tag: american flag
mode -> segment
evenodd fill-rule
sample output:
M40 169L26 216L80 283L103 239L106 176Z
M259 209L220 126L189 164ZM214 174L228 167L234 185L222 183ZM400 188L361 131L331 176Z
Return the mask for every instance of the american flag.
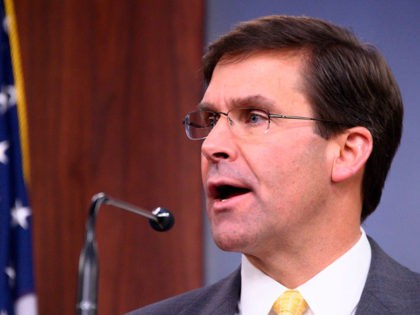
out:
M4 4L1 0L0 25L0 315L28 315L37 314L33 272L32 245L31 231L32 225L32 214L29 206L22 167L22 158L17 104L11 56L9 37L9 21L6 17Z

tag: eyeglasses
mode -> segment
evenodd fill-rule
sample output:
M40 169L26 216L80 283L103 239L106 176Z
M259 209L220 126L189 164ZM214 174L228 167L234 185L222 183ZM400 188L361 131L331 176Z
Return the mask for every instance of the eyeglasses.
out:
M183 122L188 138L192 140L201 140L207 137L222 115L226 117L233 133L238 136L245 137L251 137L256 135L260 135L268 131L270 124L272 118L277 118L299 120L319 121L323 122L341 124L336 122L321 119L299 116L290 116L279 114L271 114L265 110L253 108L235 108L227 112L217 112L206 110L199 110L188 113Z

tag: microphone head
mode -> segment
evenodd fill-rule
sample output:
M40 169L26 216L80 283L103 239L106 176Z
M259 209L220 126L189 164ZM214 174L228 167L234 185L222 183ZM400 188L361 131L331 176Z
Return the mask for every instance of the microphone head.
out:
M164 208L160 207L158 207L152 211L157 220L156 221L151 219L150 218L149 223L154 230L162 232L171 229L175 222L175 220L173 214L168 210Z

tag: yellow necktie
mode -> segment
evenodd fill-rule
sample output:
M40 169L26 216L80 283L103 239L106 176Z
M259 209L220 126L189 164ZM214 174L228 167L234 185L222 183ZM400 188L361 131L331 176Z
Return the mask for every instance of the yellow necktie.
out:
M298 291L294 290L288 290L283 293L274 303L272 308L275 313L279 315L301 315L307 310L308 306L306 302Z

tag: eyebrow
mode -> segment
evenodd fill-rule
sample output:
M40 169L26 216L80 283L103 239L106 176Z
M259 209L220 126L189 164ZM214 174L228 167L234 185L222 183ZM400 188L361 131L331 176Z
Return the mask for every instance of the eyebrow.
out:
M227 101L228 109L244 107L247 108L257 108L264 109L268 111L273 110L275 102L261 95L257 94L258 95L251 95L246 97L240 98L234 98ZM197 106L199 110L207 110L214 111L215 105L209 102L200 102Z

